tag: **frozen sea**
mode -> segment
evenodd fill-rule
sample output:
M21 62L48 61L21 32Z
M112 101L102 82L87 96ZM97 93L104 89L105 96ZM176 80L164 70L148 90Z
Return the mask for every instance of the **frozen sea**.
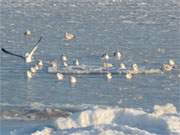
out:
M100 57L105 52L112 55L114 51L119 50L123 53L123 58L120 62L125 63L129 68L134 62L145 68L159 68L170 59L174 59L178 65L176 70L169 73L146 75L138 75L129 81L122 75L113 75L112 81L108 81L103 75L76 75L77 81L75 86L70 85L68 79L68 74L63 81L58 81L55 75L47 73L46 66L40 71L29 81L24 73L34 64L25 64L22 59L5 54L1 51L0 81L1 86L0 101L0 134L3 135L105 135L180 135L180 47L180 0L37 0L0 0L0 41L1 47L15 53L23 55L32 48L41 35L43 38L38 49L34 56L35 60L40 59L44 61L59 59L62 54L67 54L69 59L69 64L78 57L82 64L99 66L101 61ZM64 32L70 32L76 34L76 39L71 41L64 41ZM25 36L24 33L27 29L31 30L33 36ZM110 58L110 62L120 63Z

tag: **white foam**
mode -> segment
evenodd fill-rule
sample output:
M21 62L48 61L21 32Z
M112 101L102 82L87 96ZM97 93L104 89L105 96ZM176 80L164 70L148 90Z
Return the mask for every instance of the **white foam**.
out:
M156 105L154 106L154 110L153 115L157 117L161 116L165 114L172 113L177 113L176 107L174 105L167 103L169 104L163 105L165 106Z
M152 135L167 134L176 135L180 134L180 118L175 106L171 104L167 104L163 106L155 105L154 108L154 112L150 113L148 113L140 109L128 108L123 108L113 107L115 108L107 107L94 107L88 110L77 113L72 114L70 117L66 118L58 118L55 122L56 125L59 129L63 135L69 134L74 135L95 135L93 134L102 135L135 135L133 134L142 135Z
M78 123L77 125L76 121L74 121L74 120L70 118L66 118L60 117L61 118L57 119L56 123L58 127L58 128L62 129L66 129L77 128L78 127Z
M120 134L124 135L124 133L123 132L119 132L115 130L109 130L111 129L107 130L106 130L100 133L99 135L120 135Z
M176 133L180 134L180 118L179 114L178 114L175 106L171 104L167 103L169 104L163 105L165 106L155 105L154 108L154 112L152 114L153 116L158 117L165 120L167 124L169 129L172 133Z
M31 134L32 135L53 135L53 130L54 129L45 127L43 130L39 131L39 130Z
M79 115L74 117L76 118L61 118L57 119L56 123L59 128L62 129L76 128L81 127L95 126L103 124L110 124L113 120L116 115L115 114L117 110L118 109L106 108L107 109L97 108L99 109L90 110L81 112L82 113L78 114Z
M114 125L98 125L100 126L93 127L93 126L86 128L81 128L70 130L64 130L56 131L56 135L60 135L58 134L65 135L156 135L158 134L150 133L148 132L137 128L133 128L125 125L126 126L118 125L120 126Z
M180 117L170 116L168 117L167 118L167 123L169 128L171 132L175 133L180 134Z
M116 109L106 108L108 109L102 109L100 108L98 109L94 111L93 110L91 117L92 115L92 121L93 125L108 124L109 124L113 121L114 117L115 119Z

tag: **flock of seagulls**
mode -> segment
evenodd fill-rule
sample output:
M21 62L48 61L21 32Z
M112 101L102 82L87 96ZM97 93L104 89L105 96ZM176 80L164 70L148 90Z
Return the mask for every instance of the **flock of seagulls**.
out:
M26 71L27 78L30 79L37 73L37 71L42 69L43 68L43 64L42 60L39 60L38 63L31 67L30 68L30 69Z
M39 46L39 44L42 39L42 37L40 37L40 38L34 46L30 52L25 53L25 56L19 55L6 50L7 49L1 48L1 49L3 52L11 55L19 57L25 60L25 63L32 63L34 54L37 50ZM34 66L30 67L30 69L26 71L26 75L28 79L32 79L32 78L37 72L37 71L42 69L44 65L42 60L39 60ZM56 76L59 81L65 80L64 79L64 75L61 73L57 72L59 68L57 61L51 61L49 62L48 63L48 72L54 71L58 73L56 73ZM131 68L129 69L125 75L125 78L129 80L133 78L136 74L140 73L140 69L138 65L136 64L132 64ZM108 53L104 53L101 57L102 63L102 67L107 69L113 67L113 64L109 62L110 57L112 57ZM172 59L171 59L167 62L169 63L163 64L163 65L161 69L164 72L168 72L175 68L176 64L174 60ZM62 55L61 56L61 62L62 62L64 67L68 67L68 57L64 54ZM113 53L113 56L115 59L120 61L121 60L123 55L122 54L120 51L117 51ZM64 37L66 41L67 40L72 40L76 37L73 34L66 32ZM73 84L77 83L77 80L75 76L71 75L69 77L69 81L72 85ZM111 80L112 78L112 74L113 73L109 72L104 75L106 76L107 80ZM124 63L120 63L119 66L120 70L121 68L122 70L127 69L126 65ZM73 61L73 65L78 66L80 66L80 63L78 59L75 59L75 61ZM30 30L28 30L23 34L30 37L32 34Z
M159 73L159 71L168 72L174 69L176 65L175 61L172 59L170 59L168 63L164 64L163 63L162 69L151 69L145 72L148 73ZM136 64L132 64L131 68L127 70L127 73L125 74L125 78L129 80L133 78L136 75L140 73L141 73L141 71L138 64L134 63ZM110 56L106 53L104 54L103 54L101 58L102 58L103 62L102 63L102 67L106 69L110 68L114 66L113 64L108 62L108 61L110 58ZM118 51L116 52L115 52L113 56L119 60L121 60L122 56L122 54ZM62 80L64 79L64 75L61 73L57 73L56 75L58 79L58 80ZM111 80L112 78L112 73L110 72L106 73L105 75L107 79L107 80ZM119 66L120 69L125 70L127 69L126 65L124 63L120 63ZM70 76L69 82L70 81L72 83L76 83L77 81L77 80L74 76ZM62 55L62 61L67 63L68 61L67 57L66 55ZM77 59L72 63L76 66L79 66L80 64L79 60ZM69 65L64 65L64 67L66 67ZM57 64L54 66L57 67ZM57 69L56 71L58 71Z
M117 51L113 53L113 55L117 60L121 60L122 58L122 53L119 51ZM102 60L108 61L110 59L110 55L109 57L108 53L105 53L101 56Z

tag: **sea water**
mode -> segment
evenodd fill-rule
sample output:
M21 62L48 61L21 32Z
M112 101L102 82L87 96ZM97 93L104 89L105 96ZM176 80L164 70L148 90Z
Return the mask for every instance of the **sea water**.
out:
M0 110L1 121L0 130L2 135L27 135L31 134L36 135L42 134L65 135L134 135L180 135L180 71L177 65L177 69L169 73L146 75L138 75L129 80L122 75L113 75L112 80L107 80L104 75L75 75L77 82L73 87L69 82L69 75L65 75L64 81L57 80L56 75L47 73L47 68L45 65L30 81L26 76L26 71L37 62L28 65L20 58L11 56L1 52L1 67L0 72L1 76L0 80L1 84ZM179 66L180 64L180 2L177 0L90 0L41 0L37 1L33 0L5 0L0 2L0 41L1 47L17 54L23 55L32 49L35 43L43 36L38 49L34 56L35 60L41 59L45 61L55 60L60 61L60 56L65 53L68 57L70 65L74 60L78 58L81 64L97 66L101 66L101 55L107 52L110 56L110 61L117 66L122 62L128 67L135 63L144 68L159 68L170 59L174 59ZM76 38L71 41L64 40L65 31L75 34ZM116 50L120 50L123 56L121 61L114 60L113 54ZM25 37L24 32L29 29L33 34Z

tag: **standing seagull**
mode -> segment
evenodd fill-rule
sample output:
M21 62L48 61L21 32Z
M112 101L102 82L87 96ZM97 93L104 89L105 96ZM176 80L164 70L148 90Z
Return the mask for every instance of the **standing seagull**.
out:
M109 56L107 53L104 54L100 57L104 60L109 60L110 57Z
M172 59L171 58L167 64L163 64L162 70L165 71L169 71L173 70L173 67L174 69L176 65L174 60Z
M67 56L64 54L61 56L61 58L63 62L67 62L68 60Z
M24 33L25 36L31 36L32 34L33 33L29 30L26 30Z
M108 80L111 80L112 78L112 74L111 73L107 73L106 76Z
M35 45L30 52L25 53L25 56L20 55L16 54L13 53L8 51L3 48L1 48L2 51L8 54L19 57L25 60L26 63L31 63L32 61L32 57L36 50L37 50L39 42L41 41L42 37L40 37L40 39L38 41Z
M31 79L32 77L32 72L29 70L27 70L26 73L28 79Z
M58 80L63 80L64 79L64 75L60 73L57 73L56 75Z
M70 76L69 80L71 84L75 84L77 81L76 77L74 76Z
M73 63L75 64L73 65L79 66L80 64L79 60L77 58Z
M120 60L122 56L122 55L120 51L116 51L115 53L114 51L114 57L116 57L116 59Z

